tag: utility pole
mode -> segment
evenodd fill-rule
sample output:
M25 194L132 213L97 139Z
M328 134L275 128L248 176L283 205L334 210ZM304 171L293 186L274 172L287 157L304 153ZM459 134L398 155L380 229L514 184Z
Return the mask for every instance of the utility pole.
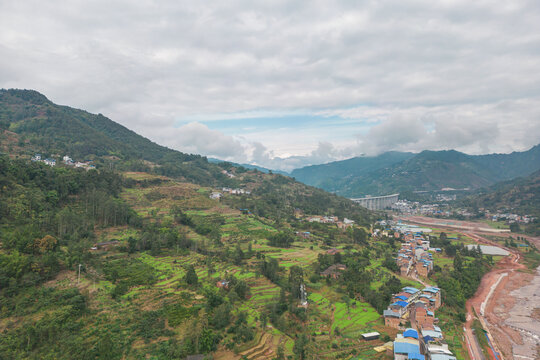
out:
M79 264L78 267L78 285L80 282L80 276L81 268L82 264Z

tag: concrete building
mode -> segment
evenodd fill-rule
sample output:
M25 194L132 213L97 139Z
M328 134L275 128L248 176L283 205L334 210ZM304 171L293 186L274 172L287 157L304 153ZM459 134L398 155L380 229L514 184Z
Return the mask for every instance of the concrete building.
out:
M382 210L392 206L392 205L398 201L399 194L391 194L393 195L380 196L368 197L352 199L351 200L370 210Z

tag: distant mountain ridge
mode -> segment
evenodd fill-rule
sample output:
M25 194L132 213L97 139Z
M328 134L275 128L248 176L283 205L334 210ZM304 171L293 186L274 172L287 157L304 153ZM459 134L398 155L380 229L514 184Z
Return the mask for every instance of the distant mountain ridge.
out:
M403 191L439 190L443 188L454 188L458 189L469 188L474 189L488 186L500 181L508 180L521 176L526 176L540 168L540 144L527 151L508 154L470 155L453 150L435 151L427 150L417 154L409 153L389 152L373 157L361 157L320 165L316 165L294 170L291 175L300 181L346 197L359 197L367 195L384 195Z
M286 176L290 176L290 174L284 171L278 170L270 169L260 166L252 164L239 163L231 162L228 161L215 158L208 158L209 163L217 163L215 164L224 163L228 163L234 166L239 167L243 167L247 169L260 171L264 173L269 173L280 174Z

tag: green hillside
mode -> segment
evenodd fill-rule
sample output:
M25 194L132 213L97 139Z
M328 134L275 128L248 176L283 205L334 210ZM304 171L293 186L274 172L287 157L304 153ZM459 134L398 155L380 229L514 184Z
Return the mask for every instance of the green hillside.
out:
M469 155L452 150L446 151L424 151L415 155L407 153L386 153L375 157L357 158L322 165L318 165L295 170L292 174L298 180L347 197L359 197L367 195L384 195L392 193L408 191L422 191L439 190L443 188L453 188L458 189L469 188L473 189L488 186L497 182L514 178L518 176L525 176L540 168L540 145L538 145L525 152L516 152L509 154L494 154L477 156Z
M536 235L540 235L540 203L540 170L526 177L516 179L509 181L498 183L480 191L476 194L468 197L462 200L461 204L475 210L482 208L490 210L492 212L499 211L513 213L520 215L528 215L538 218L535 222L525 227L528 232Z
M290 175L304 183L319 187L331 192L341 192L343 186L349 181L366 175L377 170L383 169L411 158L414 154L410 153L392 152L387 152L375 157L358 157L337 162L333 162L326 164L309 166L302 168L293 170Z
M158 145L100 114L96 115L85 111L54 104L43 95L34 90L0 90L0 150L13 156L21 156L27 158L37 153L58 158L66 154L77 160L94 160L98 165L109 166L118 166L122 169L134 169L154 172L168 176L182 176L187 180L209 184L218 182L229 183L226 176L220 173L222 169L209 163L204 156L186 154Z
M397 238L370 234L377 216L347 199L278 174L267 174L226 163L210 164L204 157L184 154L159 146L99 115L55 105L34 91L2 91L1 113L2 127L0 168L0 359L184 359L189 355L202 355L207 359L352 359L388 359L392 356L373 350L396 336L396 330L385 326L381 314L402 286L422 287L415 279L399 276L393 258L402 244ZM463 271L457 272L448 266L458 251L465 253L464 243L454 244L441 235L430 238L446 252L437 256L432 281L440 282L449 312L441 326L446 334L460 329L465 299L473 295L490 262L480 254L462 259ZM29 159L36 151L57 158L67 151L73 158L92 159L97 168L87 170L59 163L54 167ZM323 277L321 273L335 264L346 264L347 269L335 277ZM454 352L463 353L464 345L457 335L449 345ZM337 216L338 221L311 222L313 215ZM381 338L367 342L359 334L379 331ZM301 304L301 287L306 289L307 308ZM219 199L210 197L218 191L223 195ZM355 220L345 227L344 218ZM235 193L221 187L235 187Z

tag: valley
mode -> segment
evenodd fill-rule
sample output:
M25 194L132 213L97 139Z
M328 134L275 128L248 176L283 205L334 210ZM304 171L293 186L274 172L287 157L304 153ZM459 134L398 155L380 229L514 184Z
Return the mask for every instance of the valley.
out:
M435 354L463 359L490 358L490 347L481 334L485 329L494 350L506 358L532 351L526 335L535 323L523 323L523 314L511 306L528 300L511 291L529 286L528 293L535 293L533 269L538 266L537 238L480 222L409 216L369 210L348 199L302 183L290 177L222 162L209 162L205 157L185 154L157 145L102 116L55 105L36 92L11 91L2 93L0 153L0 332L0 355L5 358L114 359L390 359L402 356L404 351L424 359ZM482 254L475 246L480 243L507 249L511 256ZM422 301L437 293L436 306L428 300L425 319L420 320ZM521 306L535 312L533 303ZM416 345L413 353L405 343Z

